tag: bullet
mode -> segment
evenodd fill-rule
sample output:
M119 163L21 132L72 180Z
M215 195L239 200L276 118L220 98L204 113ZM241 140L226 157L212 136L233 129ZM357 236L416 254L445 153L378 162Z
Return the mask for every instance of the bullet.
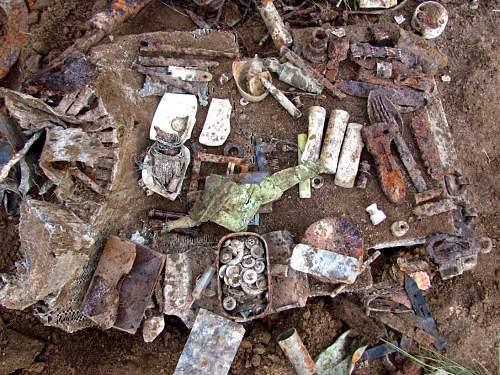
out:
M321 144L326 116L326 112L325 108L318 106L310 106L308 114L308 136L306 145L302 154L301 161L303 163L309 161L317 161L320 156Z

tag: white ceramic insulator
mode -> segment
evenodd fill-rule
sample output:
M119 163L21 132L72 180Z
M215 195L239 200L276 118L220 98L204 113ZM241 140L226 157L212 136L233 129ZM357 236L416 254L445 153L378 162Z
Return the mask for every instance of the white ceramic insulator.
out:
M338 164L334 182L336 185L346 188L350 188L354 187L356 177L358 169L362 150L364 146L361 134L361 130L363 125L355 123L350 123L347 127Z
M337 169L341 148L349 117L348 111L340 110L333 110L331 114L326 132L322 151L321 152L321 163L326 173L335 174Z
M386 219L386 214L385 216L384 212L379 209L378 208L376 203L373 203L373 204L367 207L366 210L370 215L370 219L373 225L377 225L379 224Z
M324 124L326 119L326 112L325 108L318 106L313 106L309 108L308 117L308 138L303 152L302 153L301 162L304 163L310 161L315 161L319 160L320 154L322 137L324 128Z

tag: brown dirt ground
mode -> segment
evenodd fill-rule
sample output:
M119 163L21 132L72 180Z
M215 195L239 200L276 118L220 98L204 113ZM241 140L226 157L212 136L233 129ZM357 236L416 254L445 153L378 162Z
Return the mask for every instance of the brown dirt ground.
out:
M466 0L448 0L447 5L451 17L446 31L436 42L437 46L449 56L449 64L441 74L449 74L451 83L438 82L447 115L463 165L464 173L471 178L473 185L473 199L481 214L476 226L477 233L491 237L496 244L500 235L499 226L499 179L500 155L496 137L499 136L497 119L499 104L499 71L500 51L498 47L498 14L492 11L499 6L495 0L481 0L478 10L472 10ZM132 336L112 330L106 331L91 329L70 335L56 329L45 327L34 318L29 309L23 312L0 309L2 318L12 329L47 342L46 348L36 360L45 364L43 374L172 374L189 332L176 318L167 317L165 331L153 344L145 344L140 334ZM497 369L496 347L500 331L500 271L498 252L481 256L476 269L450 281L443 282L436 279L428 296L431 309L441 332L448 341L447 356L471 367L476 360L494 373ZM293 371L273 338L288 326L296 326L312 355L316 356L343 331L342 324L331 317L329 311L335 300L316 299L305 308L286 312L249 325L245 338L231 369L231 374L289 374ZM30 32L30 46L24 50L19 66L24 73L36 69L36 50L46 61L60 52L82 33L85 22L91 15L105 6L105 0L90 1L38 0L38 3L50 4L48 8L36 10L38 17L32 16L33 22ZM118 31L118 35L163 30L191 30L193 26L189 19L181 16L160 1L156 0L133 20L128 22ZM2 251L0 258L0 271L12 271L12 266L17 257L18 240L15 221L3 220L0 229L0 240ZM303 212L301 221L285 215L279 222L279 228L274 228L274 223L266 223L266 227L274 229L291 228L295 234L299 234L318 217L313 213ZM260 35L262 28L257 22L250 22L238 32L253 35ZM20 75L14 70L3 83L12 87L18 86ZM276 217L285 212L290 203L277 204ZM409 20L415 2L410 2L403 12ZM403 26L409 29L408 20Z

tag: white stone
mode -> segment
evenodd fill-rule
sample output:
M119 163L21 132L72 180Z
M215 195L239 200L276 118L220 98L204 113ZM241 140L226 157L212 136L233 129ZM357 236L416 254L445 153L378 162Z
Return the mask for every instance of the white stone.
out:
M164 315L159 315L157 316L153 316L145 320L143 324L143 338L145 342L149 343L155 340L161 333L164 329L165 325Z

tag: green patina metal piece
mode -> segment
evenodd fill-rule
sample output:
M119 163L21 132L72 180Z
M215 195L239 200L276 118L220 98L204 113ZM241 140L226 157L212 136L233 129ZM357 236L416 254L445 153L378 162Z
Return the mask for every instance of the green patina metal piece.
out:
M263 179L259 184L240 184L232 181L223 176L213 175L208 177L205 184L205 190L201 200L195 203L188 216L165 224L164 231L168 232L180 228L187 228L199 225L204 222L211 221L235 232L244 231L253 217L259 210L260 206L280 199L283 193L300 182L312 178L320 173L321 168L318 162L309 162L301 165L283 170Z

